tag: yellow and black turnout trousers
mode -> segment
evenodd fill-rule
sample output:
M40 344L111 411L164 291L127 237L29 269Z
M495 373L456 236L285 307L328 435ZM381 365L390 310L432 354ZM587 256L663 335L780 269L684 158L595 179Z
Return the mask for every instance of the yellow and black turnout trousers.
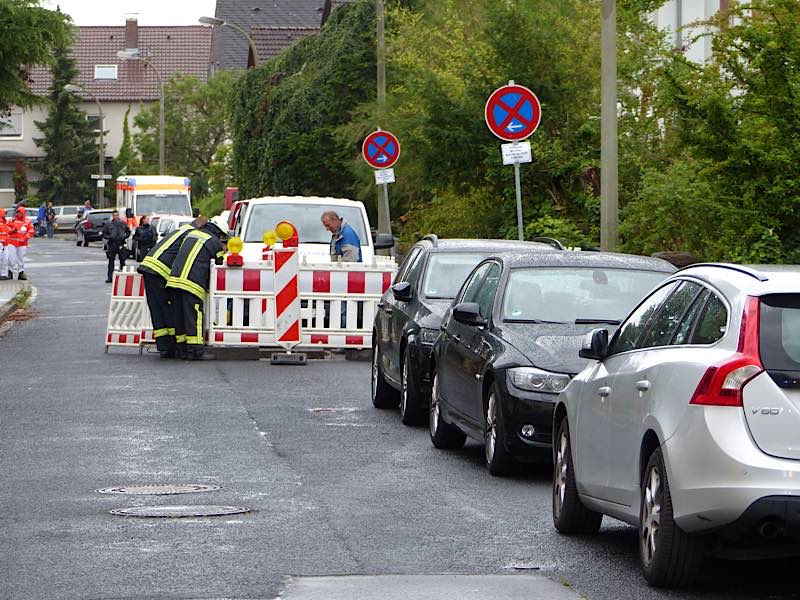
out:
M185 224L165 237L149 251L137 270L144 278L146 299L152 320L154 337L156 341L156 346L159 351L173 353L176 348L176 336L174 316L174 310L172 304L172 292L165 287L173 263L177 255L185 235L195 228L190 224Z
M201 229L188 232L184 237L177 255L172 265L166 287L174 297L173 310L176 338L179 353L183 351L182 342L185 342L187 351L201 354L204 343L203 330L203 309L208 287L212 260L221 265L224 254L223 246L219 238Z

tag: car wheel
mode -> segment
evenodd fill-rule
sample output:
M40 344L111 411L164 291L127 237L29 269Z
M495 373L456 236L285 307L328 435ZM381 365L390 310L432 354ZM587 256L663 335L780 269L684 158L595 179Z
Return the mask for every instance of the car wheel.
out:
M491 475L498 476L507 475L512 469L515 463L514 459L505 447L504 441L506 433L501 410L499 404L501 395L494 382L489 390L488 397L486 401L485 422L484 438L485 442L485 464Z
M387 409L396 408L399 403L399 398L397 392L387 382L381 370L380 363L380 349L376 343L373 348L371 385L372 401L374 407L382 409Z
M400 409L402 423L408 426L422 425L424 416L421 393L412 372L412 369L409 346L406 345L403 355L403 360L401 374Z
M602 520L602 514L588 509L583 505L578 495L575 479L568 423L565 417L560 424L555 442L556 446L552 492L552 511L554 525L559 532L567 534L594 533L599 530Z
M673 519L673 510L667 477L661 450L657 448L650 457L642 480L639 537L640 562L645 579L653 586L664 587L679 587L691 584L701 567L704 556L705 540L700 536L689 534L680 529Z
M442 417L439 402L439 378L438 373L434 373L431 397L429 411L429 426L431 441L436 448L443 449L453 449L462 447L466 440L466 435L455 427L447 423Z

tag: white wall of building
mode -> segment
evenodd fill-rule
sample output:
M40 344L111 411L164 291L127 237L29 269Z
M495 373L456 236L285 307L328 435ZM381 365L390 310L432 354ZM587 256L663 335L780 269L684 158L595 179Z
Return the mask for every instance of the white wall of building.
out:
M711 19L720 9L720 0L670 0L651 15L653 22L660 28L668 32L674 47L686 47L686 56L696 62L703 62L711 57L711 38L706 36L693 42L693 38L702 33L705 28L701 27L686 27L689 23Z

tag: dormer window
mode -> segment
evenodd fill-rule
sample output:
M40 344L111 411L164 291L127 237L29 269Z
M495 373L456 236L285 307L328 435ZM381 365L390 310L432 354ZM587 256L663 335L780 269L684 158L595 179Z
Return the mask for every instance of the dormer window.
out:
M116 80L118 77L118 65L95 65L94 70L94 80Z

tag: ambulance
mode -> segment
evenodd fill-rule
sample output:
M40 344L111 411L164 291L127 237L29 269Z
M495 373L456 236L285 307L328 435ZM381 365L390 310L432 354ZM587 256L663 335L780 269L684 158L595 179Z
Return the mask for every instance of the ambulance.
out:
M116 186L117 201L115 206L126 218L138 220L141 216L159 213L164 214L190 216L192 212L190 195L191 187L189 178L170 176L139 175L118 176Z

